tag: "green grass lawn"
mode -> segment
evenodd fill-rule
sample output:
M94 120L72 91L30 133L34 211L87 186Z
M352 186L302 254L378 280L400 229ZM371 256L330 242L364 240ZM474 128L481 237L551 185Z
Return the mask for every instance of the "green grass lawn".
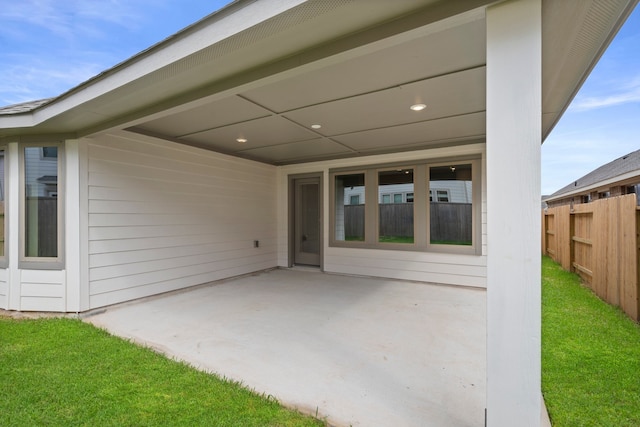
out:
M581 285L576 275L563 270L546 256L543 260L543 289L542 296L543 306L542 329L542 383L544 396L554 427L597 426L640 426L640 326L632 321L619 310L601 301L589 290Z
M238 385L195 370L184 364L170 360L150 350L109 335L103 331L77 320L65 319L15 320L0 317L0 425L17 426L233 426L322 426L323 422L283 408L273 399L259 396Z
M410 244L414 243L414 239L413 236L380 236L379 238L379 242L384 243L395 243Z
M321 426L322 422L283 408L275 400L257 395L238 385L198 371L76 320L64 319L16 320L0 318L0 425L99 426ZM554 427L595 426L640 426L640 326L629 319L619 310L603 302L581 285L577 276L564 271L549 259L543 258L542 386L545 399Z

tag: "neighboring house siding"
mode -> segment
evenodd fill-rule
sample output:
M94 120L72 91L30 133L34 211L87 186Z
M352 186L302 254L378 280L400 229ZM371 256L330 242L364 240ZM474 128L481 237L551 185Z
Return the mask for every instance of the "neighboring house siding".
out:
M58 175L58 163L57 158L44 158L42 148L27 150L25 154L25 161L38 166L37 168L31 168L29 173L25 177L25 182L38 182L39 179L45 176L52 176L54 177ZM51 196L51 191L57 191L56 187L43 184L39 184L34 187L27 188L27 195L30 197L47 197Z
M288 266L288 249L287 180L289 175L319 172L324 174L324 258L324 270L328 272L371 276L480 287L486 287L486 165L483 143L446 149L437 149L331 161L285 166L279 170L279 226L278 230L279 266ZM328 241L330 231L329 224L329 170L335 168L347 168L396 162L414 161L474 155L481 155L482 178L481 229L481 255L467 255L432 252L330 247Z
M465 181L433 181L432 186L434 190L440 189L444 189L449 191L450 198L450 202L455 203L471 203L472 197L472 193L471 182Z
M433 181L431 191L442 190L446 190L450 197L449 202L456 203L470 203L472 195L471 186L471 182L461 181ZM413 184L398 184L394 185L388 185L383 188L378 188L378 198L379 202L383 202L382 197L383 194L401 194L406 197L406 193L414 193ZM365 199L364 196L364 187L357 187L359 188L345 189L344 200L345 205L351 204L351 197L358 196L361 205Z
M89 306L93 308L270 268L276 266L276 167L132 134L121 134L96 137L88 146ZM260 248L253 248L254 240L260 240Z

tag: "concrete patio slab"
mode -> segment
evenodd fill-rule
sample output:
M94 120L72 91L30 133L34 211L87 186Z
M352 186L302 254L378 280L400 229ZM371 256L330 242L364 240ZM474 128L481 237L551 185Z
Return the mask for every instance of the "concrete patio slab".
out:
M185 291L111 307L104 312L89 316L86 320L117 335L131 339L198 367L238 381L259 392L274 396L285 405L324 418L332 426L483 426L486 388L486 303L484 290L428 284L325 274L317 272L278 269Z

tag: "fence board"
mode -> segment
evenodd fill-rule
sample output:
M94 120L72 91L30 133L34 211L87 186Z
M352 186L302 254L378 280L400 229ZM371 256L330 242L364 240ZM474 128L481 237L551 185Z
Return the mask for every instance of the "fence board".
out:
M430 213L431 240L456 241L472 241L472 205L467 203L430 203ZM380 227L379 232L380 236L414 236L414 208L413 203L392 204L379 204L379 221ZM364 215L365 209L364 205L345 205L344 210L344 219L345 235L352 239L360 239L364 237Z
M549 255L566 269L576 272L582 279L599 297L611 304L618 306L634 320L640 321L639 282L640 271L638 267L640 247L638 232L640 228L640 212L636 206L636 194L599 200L586 204L575 205L572 210L570 205L547 209L543 214L543 252Z
M545 234L545 239L543 243L544 252L561 265L565 269L569 270L571 267L569 232L570 226L569 222L570 216L570 206L560 206L560 207L549 209L544 216L545 220L543 224L543 231Z

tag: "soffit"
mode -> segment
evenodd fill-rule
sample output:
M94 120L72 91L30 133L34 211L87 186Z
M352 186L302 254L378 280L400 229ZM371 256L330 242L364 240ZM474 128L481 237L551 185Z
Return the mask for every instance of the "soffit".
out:
M135 131L157 135L176 141L274 164L282 164L380 153L481 141L485 139L485 103L486 46L484 11L473 14L466 12L458 15L458 20L426 21L411 37L390 42L391 37L320 60L304 71L287 74L273 82L268 81L237 90L195 108L136 124ZM608 43L636 2L625 0L543 0L543 58L542 135L546 137L562 114ZM280 123L281 137L271 135L258 125L268 118ZM407 109L412 103L426 103L428 108L418 113ZM178 123L190 122L194 116L204 119L186 129ZM224 121L216 111L223 111L235 118ZM247 143L238 144L234 142L237 137L247 138ZM321 129L310 129L311 124L321 124ZM176 124L171 130L166 120Z
M136 124L135 131L191 145L270 163L281 164L360 155L483 139L485 131L485 31L484 14L477 12L453 24L421 32L402 42L372 48L368 45L365 52L356 52L341 61L328 60L321 64L316 63L308 72L292 73L291 76L229 93L185 111L180 111ZM423 102L428 108L418 112L410 110L410 105ZM312 129L313 124L320 124L322 128ZM247 139L239 144L236 138Z
M204 19L177 36L90 81L33 112L0 119L0 137L8 135L74 132L82 136L120 127L174 141L274 164L281 164L481 141L485 139L485 31L484 8L490 1L481 0L440 1L428 0L399 0L391 2L356 0L281 0L291 8L211 43L207 38L217 36L215 29L232 18L247 15L265 2L239 1L223 14ZM634 0L543 0L542 136L547 136L613 35L638 1ZM410 111L409 104L417 102L428 104L422 112ZM24 128L3 125L5 119ZM241 136L248 141L241 145L234 140ZM320 129L309 128L315 123L323 125Z
M543 66L542 71L542 128L543 140L549 134L573 98L620 27L637 4L638 0L543 0L542 29Z
M327 55L340 44L335 41L388 21L392 21L439 2L435 0L396 0L392 2L352 0L279 0L278 5L268 1L239 0L221 11L208 17L161 43L108 70L57 98L43 109L36 110L33 114L39 132L66 132L75 130L85 133L123 121L147 111L157 111L157 104L167 108L211 94L223 87L235 87L243 80L253 80L275 71L269 66L282 61L281 67L289 67L313 60L310 47L321 56ZM0 137L9 133L1 121L5 118L0 117ZM482 0L466 0L460 3L472 3ZM389 29L392 34L405 28ZM295 64L286 63L289 57Z

